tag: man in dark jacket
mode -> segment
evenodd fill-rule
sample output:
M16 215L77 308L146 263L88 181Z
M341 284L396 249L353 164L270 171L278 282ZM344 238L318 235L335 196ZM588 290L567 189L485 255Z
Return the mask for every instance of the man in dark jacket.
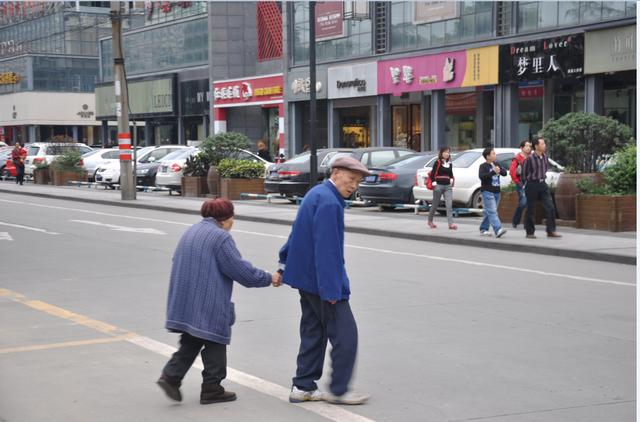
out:
M344 210L346 204L343 198L348 198L355 192L363 176L368 174L368 170L362 163L350 157L338 158L333 164L331 176L326 182L311 189L306 195L299 210L290 235L287 242L280 251L280 264L283 271L283 282L299 290L302 313L300 328L301 343L297 360L297 370L289 400L294 403L323 400L338 404L363 404L369 397L348 389L354 368L357 348L357 327L349 304L350 284L345 270L344 251ZM327 341L332 343L331 357L333 370L329 393L323 394L319 391L316 382L322 377Z
M501 225L497 212L498 205L500 200L500 176L507 176L507 170L495 164L496 154L495 149L491 147L486 147L483 152L483 156L487 162L480 165L479 172L479 176L481 183L481 190L483 201L483 208L484 218L481 223L480 228L481 235L486 236L492 235L489 230L490 225L493 227L496 237L500 238L507 232Z

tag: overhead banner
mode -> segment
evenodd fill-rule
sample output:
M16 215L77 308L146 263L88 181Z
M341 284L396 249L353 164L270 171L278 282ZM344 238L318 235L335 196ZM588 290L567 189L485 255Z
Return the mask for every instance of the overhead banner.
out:
M490 46L481 48L464 50L425 56L382 61L378 62L378 93L398 95L408 92L488 85L494 85L498 83L498 46Z
M345 37L343 16L344 10L344 3L341 1L320 1L316 3L316 18L315 26L316 40L321 41L331 39Z
M583 76L584 58L584 34L574 34L566 36L531 41L500 46L500 57L501 69L500 80L504 82L534 80L557 78L577 78Z

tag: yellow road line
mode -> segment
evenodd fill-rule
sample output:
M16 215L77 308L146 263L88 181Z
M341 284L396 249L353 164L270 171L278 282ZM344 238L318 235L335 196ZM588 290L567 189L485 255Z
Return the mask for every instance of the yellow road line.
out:
M110 343L125 341L135 337L132 335L125 335L121 336L102 338L83 340L54 343L36 345L16 347L0 349L0 354L17 353L24 352L45 350L65 348Z

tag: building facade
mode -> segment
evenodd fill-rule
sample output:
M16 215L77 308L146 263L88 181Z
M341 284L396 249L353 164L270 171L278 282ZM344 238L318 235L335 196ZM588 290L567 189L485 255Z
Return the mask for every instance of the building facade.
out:
M317 2L315 23L317 64L318 127L327 127L314 134L320 147L400 146L420 151L435 150L444 144L458 150L483 146L490 142L498 146L513 146L537 133L546 121L573 111L588 111L610 116L636 129L635 2L560 2L548 1L490 2L486 1L438 2L391 1L387 2ZM308 2L287 2L283 11L285 46L285 110L287 118L286 146L290 154L301 152L309 144L308 117L310 87L308 82L309 6Z
M0 7L0 139L9 143L42 141L64 138L72 138L77 141L89 143L100 142L99 124L95 121L94 91L99 72L98 53L98 39L110 31L108 2L1 2Z

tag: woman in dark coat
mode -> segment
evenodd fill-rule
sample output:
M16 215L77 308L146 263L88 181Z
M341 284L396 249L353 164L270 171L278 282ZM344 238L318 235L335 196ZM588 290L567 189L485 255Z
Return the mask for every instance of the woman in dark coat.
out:
M229 232L234 224L234 210L232 202L225 199L206 200L201 209L202 221L190 227L182 236L174 254L168 299L166 328L173 332L181 333L180 347L166 365L157 383L172 400L181 401L180 383L200 352L204 367L200 404L232 401L236 399L235 393L227 391L219 384L226 378L226 347L230 344L231 328L235 321L234 303L230 302L234 280L246 287L266 287L272 284L277 288L280 284L279 273L272 274L256 268L242 258Z

